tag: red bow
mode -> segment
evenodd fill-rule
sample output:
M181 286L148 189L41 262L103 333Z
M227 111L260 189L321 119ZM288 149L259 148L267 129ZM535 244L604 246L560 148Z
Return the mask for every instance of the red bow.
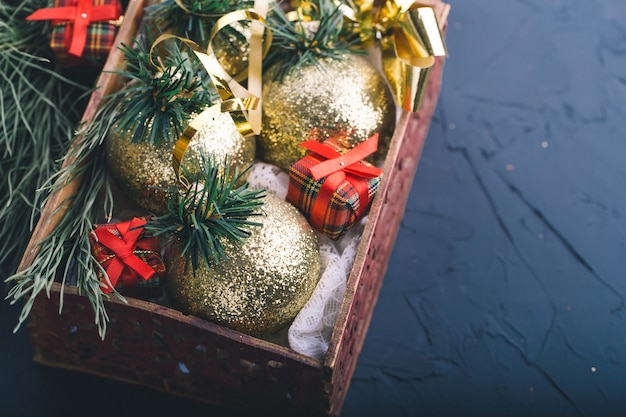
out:
M138 274L142 279L147 280L154 276L156 272L151 266L147 264L134 254L134 250L139 249L154 251L159 252L159 247L156 238L139 239L146 221L139 218L134 218L130 221L124 222L113 225L119 233L119 237L115 234L107 227L96 227L94 231L96 237L98 241L112 252L116 256L111 257L110 262L106 270L111 286L106 283L103 292L111 292L120 278L124 281L124 277L129 277Z
M369 179L378 177L382 174L382 170L374 166L362 164L361 161L376 151L378 143L378 132L371 137L353 148L347 152L342 154L331 147L315 140L310 140L299 144L326 160L310 168L311 175L315 181L325 178L311 211L311 222L313 227L322 230L325 214L335 191L347 178L353 186L359 197L360 204L356 216L361 217L369 205Z
M85 47L87 36L87 27L93 22L113 20L118 19L122 13L120 2L109 5L93 6L93 0L77 0L75 6L65 6L39 9L27 17L26 20L52 20L62 22L73 22L73 34L69 50L69 54L77 56L81 56Z

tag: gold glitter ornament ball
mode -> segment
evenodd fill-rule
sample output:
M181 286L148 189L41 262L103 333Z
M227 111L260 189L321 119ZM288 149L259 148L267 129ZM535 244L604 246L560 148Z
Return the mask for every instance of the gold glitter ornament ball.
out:
M166 245L165 258L168 267L168 276L166 282L166 290L175 307L188 314L195 315L253 336L261 336L271 334L289 324L309 299L320 277L321 267L317 237L305 219L293 205L269 193L263 207L264 215L256 220L264 225L252 229L252 235L241 244L226 239L222 241L228 259L208 268L202 262L194 275L190 265L186 273L183 259L175 244Z
M172 165L173 143L150 144L146 141L139 143L131 143L132 133L115 134L113 128L106 141L107 164L111 173L119 187L132 202L148 212L159 215L167 211L167 193L163 190L176 184L176 176ZM245 138L238 131L230 115L224 112L202 127L193 137L183 157L182 164L193 174L198 173L201 162L201 155L208 156L213 155L219 161L224 161L226 156L230 156L232 174L237 168L240 173L254 162L256 143L254 137ZM245 175L241 182L245 181Z
M316 139L322 140L331 135L342 134L346 135L345 146L351 148L364 141L375 133L379 133L379 148L375 155L367 160L376 164L383 161L395 128L396 112L395 103L385 80L377 69L373 67L365 57L347 53L341 60L327 58L319 60L317 64L308 65L279 81L275 80L271 70L264 75L263 96L263 127L258 143L258 155L261 160L278 166L286 170L305 155L307 151L298 144L311 138L312 131L316 128Z
M238 22L234 22L226 28L219 31L213 41L212 47L215 55L224 70L232 77L241 76L248 67L250 32L250 28L245 26Z

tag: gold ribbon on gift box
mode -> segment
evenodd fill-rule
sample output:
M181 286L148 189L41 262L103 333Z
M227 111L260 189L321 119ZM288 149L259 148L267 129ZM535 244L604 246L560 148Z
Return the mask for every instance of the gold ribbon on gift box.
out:
M260 133L261 127L261 109L260 100L262 84L262 60L268 50L271 43L271 31L267 33L263 40L265 21L263 16L267 10L267 0L256 0L255 9L240 10L226 14L218 20L212 30L208 47L206 52L201 49L199 45L189 39L167 34L161 35L153 42L150 53L150 63L161 72L166 70L153 59L158 45L166 40L175 39L182 42L192 50L209 75L220 97L221 101L209 107L191 120L174 146L172 164L177 177L181 181L181 185L186 186L184 179L180 175L180 166L184 155L194 135L206 124L221 113L229 113L238 131L246 138ZM252 21L252 33L250 43L250 53L248 73L248 90L226 73L213 52L212 40L219 31L238 21Z
M407 111L414 112L418 110L424 95L430 71L435 62L435 57L448 55L433 7L421 5L413 0L387 0L380 5L370 0L357 1L354 3L359 10L355 10L341 6L345 16L349 21L356 22L360 32L359 35L365 44L379 41L382 51L382 69L388 80L399 105Z

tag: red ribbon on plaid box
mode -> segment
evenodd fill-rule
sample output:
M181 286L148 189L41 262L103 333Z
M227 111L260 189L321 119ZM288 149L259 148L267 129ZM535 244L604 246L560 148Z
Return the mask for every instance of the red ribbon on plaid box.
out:
M54 7L40 9L28 16L25 20L52 20L53 28L50 43L52 49L60 62L69 65L77 65L83 62L98 63L105 59L112 47L118 25L112 22L122 17L122 8L120 0L54 0Z
M332 239L337 239L352 227L354 223L364 215L368 209L382 177L382 170L362 160L376 151L378 143L378 133L350 150L344 149L338 137L331 137L322 142L310 140L300 144L309 150L309 154L291 166L289 174L290 177L287 200L299 208L314 228Z
M93 232L89 237L93 256L106 272L108 282L101 269L98 270L99 276L104 285L101 290L106 293L112 292L114 288L123 294L145 299L159 297L162 293L160 278L164 276L166 268L160 254L158 239L144 235L144 228L147 219L136 217L129 221L118 223L98 225L93 226Z

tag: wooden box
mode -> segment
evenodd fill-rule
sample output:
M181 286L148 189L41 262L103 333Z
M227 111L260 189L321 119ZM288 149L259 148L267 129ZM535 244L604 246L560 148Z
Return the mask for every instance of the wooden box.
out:
M86 297L79 295L74 287L61 288L60 284L53 284L50 299L42 295L36 300L27 325L35 352L34 360L40 364L94 374L104 377L138 384L168 393L240 410L252 409L262 415L339 415L361 349L387 266L440 89L444 59L438 58L430 76L428 88L420 111L412 115L405 113L401 115L384 164L384 179L372 205L327 352L322 361L296 353L288 348L246 335L156 304L132 299L126 304L115 299L107 303L107 311L111 320L104 341L98 336L91 307ZM20 265L20 271L31 264L36 252L36 243L54 227L57 218L54 211L79 185L77 181L49 199ZM105 70L116 67L124 58L116 46L108 59L84 116L85 121L92 117L102 97L119 88L116 78ZM130 44L140 24L144 5L143 0L131 0L116 42ZM431 0L443 30L450 6ZM64 292L63 314L58 314L60 290Z

